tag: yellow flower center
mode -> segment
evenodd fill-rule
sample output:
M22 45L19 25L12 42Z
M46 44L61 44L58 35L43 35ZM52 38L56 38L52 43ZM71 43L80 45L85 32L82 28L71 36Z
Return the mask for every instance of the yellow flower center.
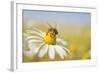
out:
M51 45L55 45L56 43L56 36L49 32L49 33L46 34L44 38L45 43Z

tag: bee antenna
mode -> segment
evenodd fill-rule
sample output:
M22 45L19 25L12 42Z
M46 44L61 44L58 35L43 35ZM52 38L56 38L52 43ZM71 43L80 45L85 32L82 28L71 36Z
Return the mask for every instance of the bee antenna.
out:
M57 28L57 25L55 21L54 25L55 23L55 28Z
M51 29L52 28L53 28L48 22L47 23Z

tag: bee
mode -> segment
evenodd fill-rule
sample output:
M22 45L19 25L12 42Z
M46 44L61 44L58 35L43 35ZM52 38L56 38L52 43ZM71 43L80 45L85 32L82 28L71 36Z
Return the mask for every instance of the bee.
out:
M51 24L48 24L50 27L46 33L45 38L45 43L52 45L55 45L56 43L56 37L58 34L58 30L50 25Z

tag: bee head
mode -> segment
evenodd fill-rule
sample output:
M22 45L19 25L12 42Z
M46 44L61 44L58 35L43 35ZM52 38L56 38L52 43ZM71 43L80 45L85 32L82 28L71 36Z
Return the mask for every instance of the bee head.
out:
M51 28L47 31L49 32L53 34L53 35L57 35L58 33L57 29L55 28Z
M55 35L59 34L58 33L57 29L53 27L48 23L47 23L50 28L48 29L48 33L50 33L55 36Z

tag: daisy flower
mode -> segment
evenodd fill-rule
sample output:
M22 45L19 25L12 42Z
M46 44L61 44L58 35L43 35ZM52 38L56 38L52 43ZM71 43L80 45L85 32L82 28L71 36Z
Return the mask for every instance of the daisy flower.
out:
M54 37L51 37L51 33L52 31L52 29L50 30L49 31L45 33L40 30L36 28L32 29L34 30L26 30L26 33L25 31L23 35L24 39L24 47L23 45L24 49L24 54L28 55L29 56L37 55L37 57L42 58L46 55L47 52L48 55L50 60L54 60L57 53L61 59L64 59L67 55L69 52L69 50L65 47L67 44L63 39ZM56 31L55 33L57 33L57 31L56 30L57 29L54 29L53 30L54 30ZM52 35L52 36L56 36L54 35ZM28 49L25 49L26 48Z

